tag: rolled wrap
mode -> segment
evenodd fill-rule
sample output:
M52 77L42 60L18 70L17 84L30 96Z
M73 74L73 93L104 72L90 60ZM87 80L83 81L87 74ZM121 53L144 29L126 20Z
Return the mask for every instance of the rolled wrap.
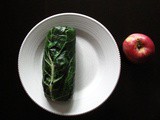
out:
M74 84L75 68L75 51L76 35L76 31L74 28L66 26L55 26L57 27L53 27L48 33L45 39L45 43L43 59L42 64L43 78L42 83L45 96L50 99L54 101L56 100L61 101L65 101L71 98L73 93Z

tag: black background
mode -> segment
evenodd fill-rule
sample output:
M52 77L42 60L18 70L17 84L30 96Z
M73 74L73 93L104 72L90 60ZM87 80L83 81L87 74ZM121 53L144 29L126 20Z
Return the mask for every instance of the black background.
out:
M64 120L62 119L80 120L84 119L125 120L160 120L160 56L160 0L22 0L8 1L6 0L1 3L1 18L2 22L1 29L1 45L0 49L1 53L1 65L0 63L1 70L0 105L0 119L5 120L14 119L18 120L25 119L33 119L42 120L57 119ZM86 114L79 116L68 117L60 116L50 113L42 109L38 106L28 97L23 88L19 79L17 67L18 53L22 42L27 34L33 26L45 18L52 15L63 12L75 12L84 14L94 18L107 27L114 37L118 45L121 56L121 72L118 84L113 93L106 102L96 109ZM144 33L151 37L156 46L156 52L153 60L146 64L141 64L137 65L129 62L124 55L122 51L122 42L128 35L135 32Z

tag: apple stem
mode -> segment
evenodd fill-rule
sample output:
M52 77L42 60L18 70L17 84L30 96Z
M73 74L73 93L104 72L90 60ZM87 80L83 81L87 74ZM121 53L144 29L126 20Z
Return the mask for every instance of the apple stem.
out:
M137 43L137 48L140 49L142 48L142 44L138 38Z

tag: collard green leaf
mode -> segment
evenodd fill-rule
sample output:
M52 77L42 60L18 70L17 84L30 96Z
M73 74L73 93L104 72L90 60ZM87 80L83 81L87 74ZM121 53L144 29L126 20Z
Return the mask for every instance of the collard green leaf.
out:
M42 83L44 91L46 97L51 99L52 100L63 100L63 101L67 100L72 97L74 85L75 67L75 48L76 36L76 32L74 28L66 26L57 26L55 27L54 27L50 30L49 31L45 39L45 45L44 52L42 69L43 73L43 78Z

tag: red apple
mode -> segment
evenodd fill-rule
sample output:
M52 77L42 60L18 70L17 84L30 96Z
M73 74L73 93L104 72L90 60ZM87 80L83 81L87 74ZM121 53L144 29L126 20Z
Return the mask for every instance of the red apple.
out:
M124 40L123 45L123 51L128 59L132 62L137 63L142 63L149 60L155 52L155 46L153 42L150 37L149 37L146 35L139 33L135 33L130 35Z

